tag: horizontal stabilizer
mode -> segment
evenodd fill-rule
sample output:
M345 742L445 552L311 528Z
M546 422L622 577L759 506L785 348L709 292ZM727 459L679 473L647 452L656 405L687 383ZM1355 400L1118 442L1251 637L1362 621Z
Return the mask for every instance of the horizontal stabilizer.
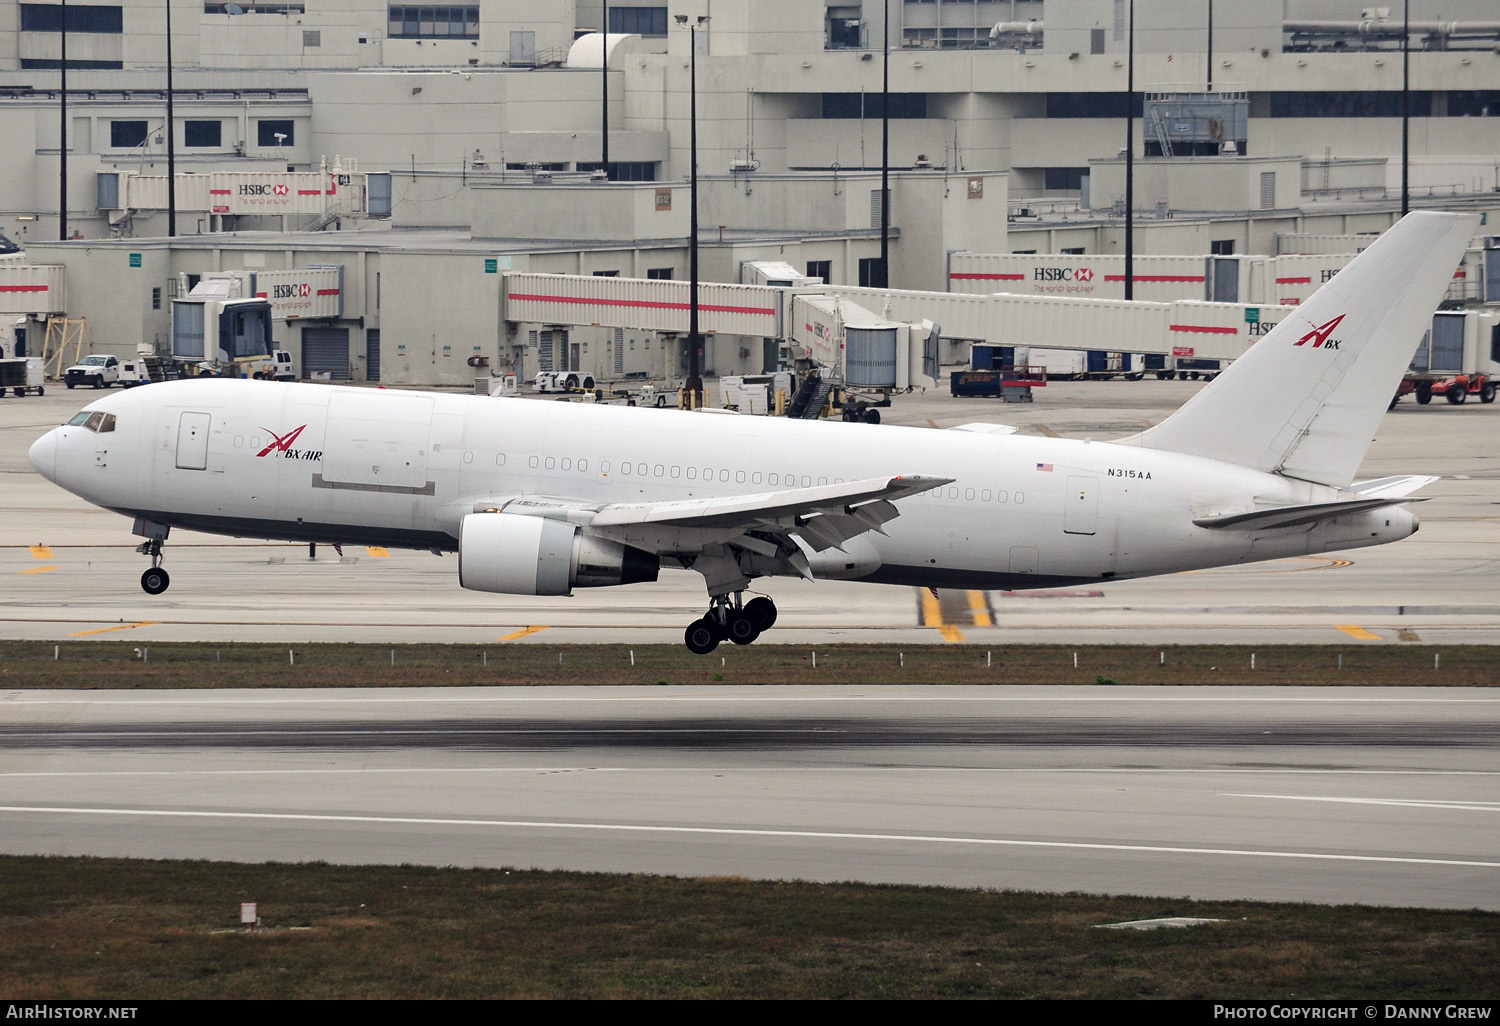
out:
M1348 500L1271 508L1241 513L1220 514L1193 518L1196 526L1213 529L1259 530L1302 526L1394 505L1425 500L1421 498L1381 497Z
M1438 475L1398 475L1352 484L1349 490L1371 498L1395 498L1405 496L1425 486L1441 479Z

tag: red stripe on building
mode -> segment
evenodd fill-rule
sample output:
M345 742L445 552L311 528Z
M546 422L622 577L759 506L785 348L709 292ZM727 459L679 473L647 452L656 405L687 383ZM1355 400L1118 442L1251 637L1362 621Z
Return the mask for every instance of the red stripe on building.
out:
M564 303L637 308L647 308L669 310L690 310L690 303L673 303L654 301L594 298L529 294L509 294L508 299L515 301L559 302ZM766 315L773 315L776 308L761 308L706 304L699 303L699 310L704 311Z
M266 292L256 292L256 298L268 298L268 293Z
M1003 280L1008 281L1025 279L1025 275L1016 273L954 273L950 275L950 280Z
M43 292L47 291L49 287L45 284L41 285L0 285L0 292Z
M1178 283L1187 282L1196 282L1201 283L1205 281L1204 276L1181 275L1133 275L1133 282L1174 282ZM1116 275L1105 274L1105 281L1116 281L1123 282L1125 278L1124 274Z
M1456 279L1461 279L1466 278L1466 271L1462 270L1457 270L1453 276Z
M1206 333L1231 334L1238 334L1238 329L1234 327L1211 326L1203 325L1171 324L1168 329L1175 332Z
M298 195L322 195L323 191L320 189L304 190L306 189L298 189Z
M1287 277L1274 279L1276 284L1310 284L1311 280L1310 276L1306 277Z
M209 195L230 195L232 190L225 189L209 189Z
M316 294L320 296L331 295L338 295L340 291L339 289L319 289Z

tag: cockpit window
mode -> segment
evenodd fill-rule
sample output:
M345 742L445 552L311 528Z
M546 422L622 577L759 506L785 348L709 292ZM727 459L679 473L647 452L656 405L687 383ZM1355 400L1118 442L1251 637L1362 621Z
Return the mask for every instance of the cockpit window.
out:
M114 432L116 424L116 415L99 411L92 412L85 410L77 414L68 422L68 426L80 426L97 433Z

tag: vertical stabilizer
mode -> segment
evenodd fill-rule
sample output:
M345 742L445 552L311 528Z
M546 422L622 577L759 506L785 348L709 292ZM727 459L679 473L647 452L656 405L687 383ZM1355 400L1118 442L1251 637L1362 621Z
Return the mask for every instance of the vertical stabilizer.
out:
M1345 488L1352 480L1359 465L1477 227L1477 216L1414 211L1397 223L1171 417L1126 443L1208 457L1313 482Z

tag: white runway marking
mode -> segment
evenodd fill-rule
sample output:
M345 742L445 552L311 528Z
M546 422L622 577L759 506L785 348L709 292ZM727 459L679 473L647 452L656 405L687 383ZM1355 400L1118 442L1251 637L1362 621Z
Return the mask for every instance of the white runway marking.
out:
M1295 801L1394 806L1440 809L1461 811L1500 812L1500 802L1475 802L1405 799L1364 798L1352 797L1257 794L1227 794L1223 797L1238 797Z
M809 778L820 774L929 774L1163 776L1387 776L1410 777L1500 777L1500 770L1415 770L1300 768L1242 768L1126 767L982 767L913 765L794 767L737 767L721 765L672 767L654 766L536 766L369 767L342 769L320 767L266 769L57 771L28 771L0 772L0 779L67 778L103 778L332 775L501 773L508 774L604 773L621 774L719 774L742 771L760 774L783 773ZM1225 794L1229 797L1283 797Z
M756 688L755 692L724 694L661 693L662 689L642 684L657 694L584 693L540 696L533 694L499 694L488 688L480 693L409 696L383 695L296 697L273 693L251 695L198 694L173 698L100 698L97 692L65 697L37 697L25 691L0 695L0 703L29 706L197 706L262 705L273 701L277 706L315 705L432 705L470 703L501 704L687 703L784 704L820 704L846 702L920 703L1071 704L1167 704L1181 706L1200 704L1293 705L1299 704L1340 705L1500 705L1500 692L1490 697L1314 696L1265 695L1186 696L1181 694L1156 696L1044 694L1040 695L986 694L982 695L892 694L865 691L839 693L836 686L818 695L771 691L774 686ZM1093 685L1058 685L1059 690ZM603 692L616 686L602 685L597 689Z
M1023 840L939 835L867 833L733 828L723 828L547 821L309 814L56 807L0 806L0 813L45 814L328 823L347 823L436 827L448 826L573 831L779 838L868 842L884 842L1167 854L1288 859L1344 862L1463 867L1500 870L1500 861L1491 861L1259 850Z

